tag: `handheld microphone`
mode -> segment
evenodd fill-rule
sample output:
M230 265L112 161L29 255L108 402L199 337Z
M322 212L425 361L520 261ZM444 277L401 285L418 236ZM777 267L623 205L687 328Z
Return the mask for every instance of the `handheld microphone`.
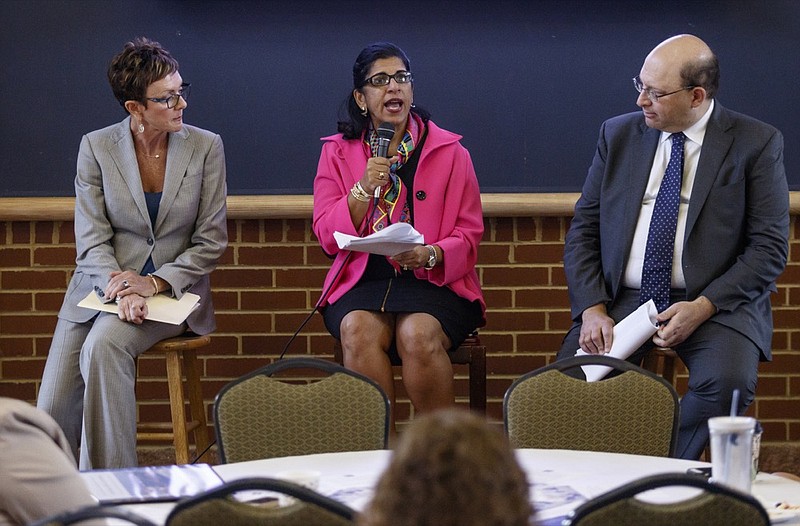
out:
M376 156L383 157L388 157L388 151L390 142L394 134L394 125L387 122L382 122L377 129L378 140L378 144Z
M378 141L376 156L385 158L389 157L388 152L391 140L394 135L394 125L388 122L382 122L377 129ZM374 197L374 205L377 206L380 196L381 187L379 186L375 188Z

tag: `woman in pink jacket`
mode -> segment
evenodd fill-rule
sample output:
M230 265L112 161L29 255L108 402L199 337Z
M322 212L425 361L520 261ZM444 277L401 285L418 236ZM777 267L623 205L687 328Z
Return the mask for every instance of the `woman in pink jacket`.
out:
M394 402L394 387L389 355L396 352L402 360L403 383L415 410L425 412L454 404L453 373L447 352L458 346L471 332L485 323L485 305L475 267L478 247L484 229L479 187L469 153L458 141L462 137L435 126L426 111L413 105L413 79L408 58L401 49L390 43L378 42L363 49L353 67L354 90L346 101L347 117L338 123L339 134L325 137L314 186L313 230L326 254L336 257L325 281L319 305L329 332L341 341L345 366L375 380ZM333 235L335 231L356 236L366 236L398 222L408 222L424 236L426 244L390 257L339 249ZM389 123L394 130L386 157L378 156L378 129Z

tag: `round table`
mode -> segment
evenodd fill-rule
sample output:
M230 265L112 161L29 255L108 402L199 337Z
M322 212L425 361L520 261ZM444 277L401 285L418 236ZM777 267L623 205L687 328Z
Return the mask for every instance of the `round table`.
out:
M658 473L677 472L682 473L692 467L709 467L708 463L670 458L568 450L518 449L517 457L531 484L531 496L537 511L537 519L547 521L563 516L583 502L609 490L642 477ZM267 459L214 466L215 471L226 481L250 477L273 477L279 472L289 470L313 470L321 472L319 491L345 503L358 510L362 509L372 496L372 489L390 459L391 451L387 450L333 453ZM786 478L760 473L752 486L752 493L767 506L783 500L800 505L800 483ZM171 503L127 505L132 510L162 525L172 507ZM684 488L666 488L648 493L647 500L658 501L674 501L689 497L699 490ZM800 525L800 517L782 523L789 525Z

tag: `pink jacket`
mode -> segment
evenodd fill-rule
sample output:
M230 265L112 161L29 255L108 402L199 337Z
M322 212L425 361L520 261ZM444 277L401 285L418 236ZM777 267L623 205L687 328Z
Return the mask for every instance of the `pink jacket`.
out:
M429 120L427 138L422 150L414 180L414 192L418 195L424 191L424 199L415 196L414 209L414 226L424 237L426 244L437 244L444 253L444 263L429 271L421 268L414 271L416 276L439 286L446 286L462 297L470 301L478 300L485 315L485 303L475 269L478 247L483 234L483 218L479 186L469 153L459 142L461 136L442 129ZM339 134L322 138L324 142L314 183L313 230L325 252L336 257L326 277L322 293L331 289L320 305L334 302L358 282L366 269L368 253L354 252L334 285L332 282L349 251L340 251L333 236L334 230L356 236L362 225L353 225L349 214L348 199L351 187L362 178L369 154L365 143L360 140L346 140ZM401 207L397 206L393 211L392 222L397 222ZM407 197L405 185L399 199L403 203Z

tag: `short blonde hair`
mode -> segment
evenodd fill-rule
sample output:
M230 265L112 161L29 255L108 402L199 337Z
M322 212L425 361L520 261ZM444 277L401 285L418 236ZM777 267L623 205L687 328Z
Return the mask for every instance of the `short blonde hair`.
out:
M404 431L388 467L379 480L374 497L359 518L360 526L528 526L533 510L529 500L529 486L525 474L516 461L513 450L501 430L492 428L486 420L464 410L448 409L418 417Z

